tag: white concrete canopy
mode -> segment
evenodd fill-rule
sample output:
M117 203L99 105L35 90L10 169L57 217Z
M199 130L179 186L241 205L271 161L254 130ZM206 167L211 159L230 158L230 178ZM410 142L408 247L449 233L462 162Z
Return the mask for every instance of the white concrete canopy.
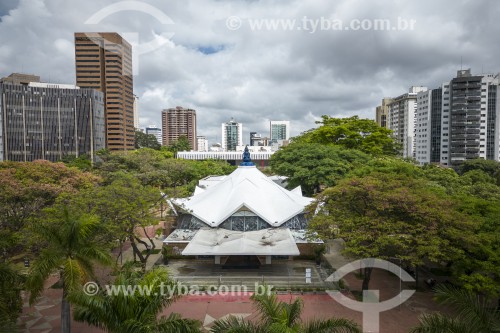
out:
M304 208L312 202L313 198L303 197L299 187L291 192L277 184L261 172L254 166L239 166L234 172L202 191L197 190L191 198L173 199L172 202L179 208L201 220L211 227L217 227L240 209L248 209L274 227L278 227L293 217L303 212Z
M283 255L296 256L300 254L298 248L292 235L288 228L264 229L256 231L249 231L245 232L239 231L234 231L221 228L201 228L182 252L182 255L264 255L268 256L275 255Z

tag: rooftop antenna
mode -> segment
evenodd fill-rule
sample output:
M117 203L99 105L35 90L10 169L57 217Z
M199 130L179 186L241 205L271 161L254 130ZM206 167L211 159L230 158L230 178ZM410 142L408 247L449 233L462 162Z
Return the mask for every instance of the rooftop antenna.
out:
M463 70L463 58L461 55L461 70Z

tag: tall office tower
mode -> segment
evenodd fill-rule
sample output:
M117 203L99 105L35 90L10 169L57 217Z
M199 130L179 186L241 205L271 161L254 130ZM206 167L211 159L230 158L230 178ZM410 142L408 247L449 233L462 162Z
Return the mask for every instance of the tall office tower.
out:
M182 136L186 137L190 143L192 151L197 149L197 141L196 143L197 132L196 111L192 109L189 109L178 106L175 108L164 109L162 112L162 143L164 146L168 146L174 143Z
M25 84L13 84L8 80L1 80L0 85L0 159L14 161L33 161L39 159L58 161L64 157L71 155L76 157L85 154L95 160L95 152L105 147L105 129L104 98L102 93L93 89L80 89L76 86L33 82Z
M421 164L440 163L441 147L441 131L443 92L443 87L435 89L429 90L417 93L417 105L415 129L415 159Z
M394 98L388 105L388 127L392 130L396 140L402 145L401 155L405 158L415 158L415 152L414 140L415 130L415 118L417 107L417 93L428 90L426 87L420 87L412 86L409 90L409 92Z
M393 101L392 98L383 98L382 101L381 105L376 107L376 121L379 126L388 128L388 118L389 104Z
M75 49L76 79L77 85L83 88L91 88L96 89L104 93L106 122L106 147L111 150L123 150L134 149L135 143L133 82L132 71L132 49L130 44L117 33L75 33Z
M139 113L139 97L136 95L134 95L133 111L134 115L134 127L136 130L140 128ZM161 145L161 142L160 143Z
M202 152L208 152L209 150L208 141L205 136L197 136L197 151Z
M145 134L152 135L154 135L161 146L162 142L162 130L155 125L149 125L149 126L145 128Z
M288 121L270 121L270 137L271 141L276 142L280 140L289 140L290 136L290 122Z
M466 160L478 158L499 160L500 107L498 99L500 95L499 90L499 76L491 74L477 75L472 75L470 69L457 71L457 77L453 78L449 84L449 109L443 112L443 130L441 160L446 165L457 167Z
M243 146L242 135L242 123L238 123L232 118L228 123L222 123L222 149L225 151L236 151L236 146Z

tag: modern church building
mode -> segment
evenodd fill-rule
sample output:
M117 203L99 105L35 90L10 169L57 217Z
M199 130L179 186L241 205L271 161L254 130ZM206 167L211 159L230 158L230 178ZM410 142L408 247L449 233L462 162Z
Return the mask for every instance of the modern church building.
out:
M213 258L216 265L251 267L270 264L273 258L285 259L302 254L304 245L323 243L318 239L309 240L306 236L307 220L303 211L314 199L302 196L301 186L289 191L257 169L250 159L250 152L245 148L242 163L234 172L226 176L209 177L201 179L192 197L170 200L175 217L176 229L164 240L164 244L171 248L176 254L209 258Z

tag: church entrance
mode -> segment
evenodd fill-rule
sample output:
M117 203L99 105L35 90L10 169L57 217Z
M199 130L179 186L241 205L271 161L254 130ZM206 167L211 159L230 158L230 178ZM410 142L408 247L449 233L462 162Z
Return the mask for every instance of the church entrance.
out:
M225 263L222 266L223 269L258 269L260 266L260 262L256 255L240 255L238 256L229 256Z

